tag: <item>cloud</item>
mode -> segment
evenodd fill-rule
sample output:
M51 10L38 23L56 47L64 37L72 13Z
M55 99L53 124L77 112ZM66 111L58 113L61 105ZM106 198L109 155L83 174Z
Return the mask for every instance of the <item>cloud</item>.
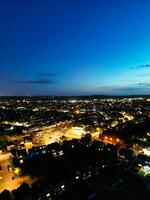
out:
M139 69L146 68L150 68L150 64L141 64L143 65L139 65L132 67L129 68L131 69Z
M150 68L150 64L144 64L142 65L138 65L137 68Z
M13 83L20 84L44 84L42 85L47 84L57 84L57 81L56 80L52 80L54 79L53 77L57 75L54 73L47 73L41 72L36 75L37 78L29 80L19 80L13 81Z
M95 89L97 94L112 95L139 95L150 94L150 83L148 82L141 82L132 84L124 85L121 86L117 85L112 85L104 86L100 86L96 88Z
M126 86L118 88L116 88L112 89L112 94L117 95L139 95L150 94L150 92L149 87L147 87L135 85L136 86Z
M12 83L21 84L56 84L57 82L47 79L39 79L35 80L25 80L15 81Z
M140 82L142 83L138 83L138 86L143 87L147 87L145 88L150 87L150 83Z
M138 83L122 87L118 88L117 91L126 92L128 92L133 93L131 92L135 93L134 92L140 93L139 92L147 91L150 92L149 90L150 88L150 83L146 82L141 82L139 83Z

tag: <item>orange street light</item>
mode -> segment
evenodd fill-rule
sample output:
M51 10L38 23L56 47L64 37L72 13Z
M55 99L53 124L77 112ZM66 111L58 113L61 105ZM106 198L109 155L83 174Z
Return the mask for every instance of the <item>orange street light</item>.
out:
M76 114L80 114L80 111L78 110L75 111Z

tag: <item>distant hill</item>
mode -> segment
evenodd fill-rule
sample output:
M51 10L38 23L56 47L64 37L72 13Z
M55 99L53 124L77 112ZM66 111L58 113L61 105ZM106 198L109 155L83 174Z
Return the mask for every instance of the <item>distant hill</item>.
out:
M111 98L150 98L150 95L85 95L81 96L83 95L79 96L42 96L38 95L40 96L0 96L0 100L12 99L16 100L14 99L36 99L34 100L41 99L71 99L75 98L80 99L96 99Z

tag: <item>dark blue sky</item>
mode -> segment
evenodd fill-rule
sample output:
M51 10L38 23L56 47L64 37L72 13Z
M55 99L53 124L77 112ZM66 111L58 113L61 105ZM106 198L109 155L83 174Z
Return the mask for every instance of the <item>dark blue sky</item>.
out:
M28 92L32 95L73 95L106 94L120 95L133 94L150 94L150 0L53 0L0 0L0 7L0 95L26 95Z

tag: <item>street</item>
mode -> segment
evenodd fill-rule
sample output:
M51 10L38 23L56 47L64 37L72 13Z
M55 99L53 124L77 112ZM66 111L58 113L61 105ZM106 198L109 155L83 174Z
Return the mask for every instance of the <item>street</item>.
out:
M12 168L11 158L11 154L9 153L5 154L0 155L0 168L1 166L0 175L1 179L0 180L0 192L1 192L6 189L11 191L17 188L23 183L25 182L29 184L33 183L36 180L31 180L30 177L15 177L15 175L13 171L11 170ZM10 170L9 171L8 166L10 166ZM11 178L14 177L14 179Z

